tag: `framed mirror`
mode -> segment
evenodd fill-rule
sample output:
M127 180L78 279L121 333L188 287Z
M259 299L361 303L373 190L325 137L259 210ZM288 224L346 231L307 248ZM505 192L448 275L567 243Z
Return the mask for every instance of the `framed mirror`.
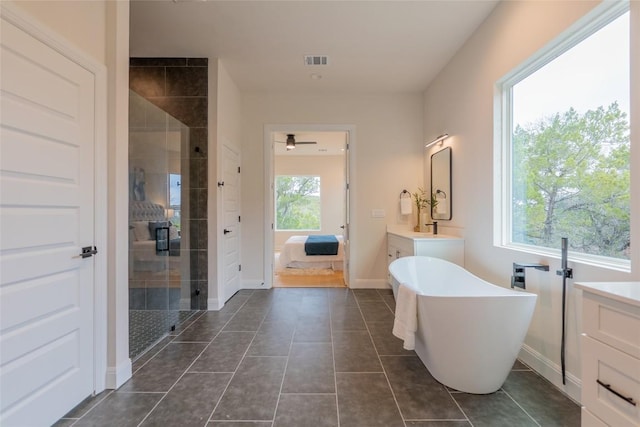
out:
M452 164L451 155L451 147L446 147L432 155L430 163L431 175L431 195L438 202L435 207L431 206L431 217L435 220L451 220L452 216L452 201L451 168Z

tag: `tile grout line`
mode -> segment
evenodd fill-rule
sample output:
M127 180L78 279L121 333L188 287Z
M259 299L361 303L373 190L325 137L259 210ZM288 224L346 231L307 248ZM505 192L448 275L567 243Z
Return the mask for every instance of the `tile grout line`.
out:
M282 395L296 395L307 396L305 395L314 396L332 396L336 394L337 393L317 392L283 392Z
M391 385L387 374L381 359L374 341L368 324L361 309L359 300L356 296L356 302L359 310L363 319L367 333L372 344L384 376L395 403L404 426L407 427L406 421L401 409L399 405L394 391ZM377 296L381 295L376 291ZM385 306L389 307L385 303Z
M85 413L80 416L76 418L61 418L64 419L70 419L74 420L71 425L72 426L74 425L78 422L91 411L97 407L100 403L104 402L106 398L110 396L116 390L111 390L105 394L105 396L94 404L90 406L90 407Z
M282 378L279 391L278 390L278 395L274 409L272 419L272 426L275 426L277 412L280 401L281 396L287 369L294 341L294 338L298 327L298 323L299 319L296 319L296 324L293 330L290 340L289 348L287 358L282 376ZM272 310L272 306L270 310ZM264 316L266 317L268 314Z
M385 304L394 315L395 315L395 312L393 308L389 305L384 297L384 295L379 292L381 290L377 290L378 296L379 294ZM394 299L395 301L395 296Z
M369 328L368 324L365 319L365 325L369 334L375 350L378 357L379 362L384 373L386 379L393 396L395 402L398 409L404 425L406 426L407 422L398 402L394 391L382 362L381 356L379 352ZM395 312L391 308L386 302L383 297L377 289L376 292L385 305L391 312L395 319ZM358 303L359 306L359 300ZM364 321L364 315L363 318Z
M172 335L168 334L165 336L159 339L156 345L160 343L163 339L170 338L168 342L139 367L132 372L132 377L138 372L145 366L170 344L174 342L177 337L178 337L193 325L193 323L205 315L206 311L202 311L202 312L186 329L177 335ZM148 352L146 351L139 356L141 357ZM155 345L148 349L149 352Z
M535 418L527 411L502 387L499 389L516 404L535 424L539 427L541 427L541 426Z
M164 395L153 407L137 425L139 427L146 421L151 414L160 404L168 395L171 391L183 377L187 374L189 370L196 362L199 358L219 335L227 324L235 317L235 313L222 327L214 336L209 342L193 360L186 368L178 378L165 393ZM184 330L186 331L193 325L194 321ZM196 320L196 321L203 317L204 313ZM181 335L184 331L182 331L176 338ZM244 304L237 310L239 311ZM172 340L167 346L173 342Z
M205 425L218 420L212 420L212 418L233 379L237 373L238 369L247 356L247 354L266 318L272 308L272 302L269 308L266 312L263 318L257 328L252 339L248 345L245 351L236 368L224 389L214 407ZM229 323L238 312L244 307L254 294L256 292L252 292L250 296L238 309L232 318L229 319ZM232 332L238 332L237 330ZM252 332L250 331L244 331L247 332Z
M339 400L338 396L337 375L336 365L335 358L335 352L333 324L333 309L332 300L330 296L328 296L329 302L329 318L330 334L332 350L332 355L333 375L334 379L335 401L336 405L337 427L341 426L339 411ZM348 296L351 290L347 290L347 294Z
M448 387L443 384L444 388L458 408L464 416L469 423L471 427L474 427L473 423L454 396L454 392L453 394Z

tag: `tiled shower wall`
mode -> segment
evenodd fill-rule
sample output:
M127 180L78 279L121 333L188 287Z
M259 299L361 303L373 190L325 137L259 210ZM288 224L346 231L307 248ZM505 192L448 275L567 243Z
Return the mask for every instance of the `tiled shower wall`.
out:
M189 127L190 140L188 152L180 154L189 160L189 214L182 220L188 220L190 225L191 295L191 309L207 309L207 277L208 273L207 260L207 188L208 184L207 159L208 124L207 119L208 97L208 58L130 58L130 89L160 108Z

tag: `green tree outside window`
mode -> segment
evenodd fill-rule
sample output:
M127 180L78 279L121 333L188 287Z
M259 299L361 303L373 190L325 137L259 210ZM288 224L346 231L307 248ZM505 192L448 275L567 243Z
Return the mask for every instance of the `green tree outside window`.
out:
M277 176L275 182L276 187L275 192L276 226L276 230L321 230L321 223L320 176Z
M568 237L572 250L587 254L629 259L630 233L630 137L628 117L616 103L580 114L573 109L547 117L525 127L516 126L512 139L512 238L513 242L553 248L559 247L561 237Z

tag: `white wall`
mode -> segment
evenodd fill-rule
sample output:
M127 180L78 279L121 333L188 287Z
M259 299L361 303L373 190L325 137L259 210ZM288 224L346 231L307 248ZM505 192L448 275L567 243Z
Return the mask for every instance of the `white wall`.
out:
M242 212L243 218L242 233L243 282L264 283L264 251L272 248L264 248L264 217L265 213L264 174L265 149L263 138L264 126L271 124L344 124L356 126L356 140L352 147L354 166L351 170L351 189L354 195L351 210L351 254L352 286L386 286L386 225L400 223L404 218L399 216L399 194L403 188L413 189L422 184L422 100L420 94L389 95L289 94L272 94L255 93L243 95L243 107ZM370 218L371 209L385 209L387 218Z
M302 231L275 231L274 244L276 250L281 250L284 243L290 236L304 234L343 234L340 226L344 224L344 210L345 156L301 156L297 155L289 156L284 155L275 157L274 171L275 175L314 175L320 177L321 210L321 230L308 232Z
M114 2L107 2L107 13L106 24L107 38L106 57L109 70L108 93L108 133L108 216L109 220L108 275L108 328L109 326L107 388L118 388L131 377L132 371L129 355L129 307L128 266L129 258L128 247L129 207L128 144L129 122L129 0Z
M527 271L527 290L538 294L538 302L532 323L525 342L523 357L545 376L561 387L560 373L561 307L562 279L554 273L560 267L558 259L541 257L500 248L493 247L493 114L494 84L500 78L545 45L598 4L598 2L502 2L425 91L424 133L426 140L445 131L453 136L445 143L453 147L453 219L449 225L463 229L466 241L465 258L467 269L485 279L503 286L509 286L513 262L541 262L550 264L550 272ZM580 322L579 291L573 289L572 283L578 281L625 280L638 279L639 256L637 250L632 263L635 275L577 264L573 265L575 279L569 282L566 366L572 380L565 390L579 400L580 354L579 334L581 326ZM637 218L632 226L632 247L640 247ZM632 113L635 130L631 142L638 142L638 111ZM633 201L632 218L640 216L639 202ZM637 152L632 160L636 176L640 167ZM633 105L638 106L638 91L635 89ZM639 72L635 71L635 86L637 90ZM435 147L425 154L425 158L439 148ZM640 24L637 12L634 18L636 25ZM636 44L635 52L637 68L638 49Z

